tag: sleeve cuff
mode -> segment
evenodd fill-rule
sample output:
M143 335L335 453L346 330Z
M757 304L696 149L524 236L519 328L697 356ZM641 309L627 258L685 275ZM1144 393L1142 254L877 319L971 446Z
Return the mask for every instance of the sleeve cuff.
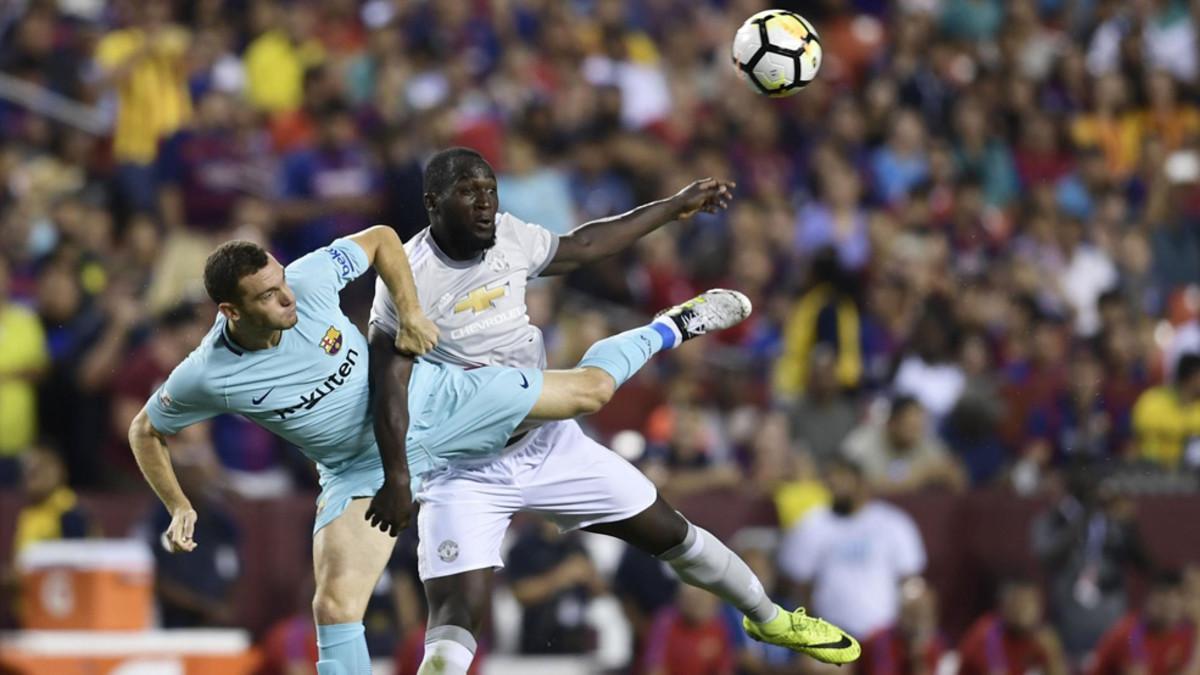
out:
M552 233L548 252L541 264L536 269L531 269L528 278L532 279L540 276L553 260L557 252L559 245L560 235Z

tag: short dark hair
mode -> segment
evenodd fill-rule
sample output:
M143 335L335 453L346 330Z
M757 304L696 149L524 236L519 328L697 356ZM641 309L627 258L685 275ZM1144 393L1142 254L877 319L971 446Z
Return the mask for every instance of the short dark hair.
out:
M458 162L463 161L473 164L477 162L482 164L490 169L490 166L480 153L472 149L464 147L453 147L436 153L429 161L425 169L423 179L423 193L441 194L451 186L455 179L454 168Z
M897 417L911 408L923 409L920 403L914 396L906 394L897 394L890 400L889 420L895 420Z
M1155 571L1151 577L1149 585L1152 590L1176 590L1182 588L1184 583L1184 579L1182 573L1177 569L1170 567L1165 567Z
M232 240L221 245L209 255L205 263L204 276L205 289L214 303L235 303L240 300L239 279L256 272L266 266L269 261L267 253L262 247L252 242L243 240Z
M1181 384L1189 380L1200 372L1200 354L1190 353L1185 353L1179 359L1175 371L1175 384Z

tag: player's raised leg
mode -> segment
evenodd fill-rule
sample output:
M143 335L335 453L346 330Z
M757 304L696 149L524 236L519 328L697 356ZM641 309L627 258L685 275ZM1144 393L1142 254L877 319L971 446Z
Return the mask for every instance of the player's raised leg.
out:
M316 532L314 539L314 570L316 585L313 607L320 658L316 666L320 675L362 675L371 673L364 626L362 622L367 604L393 550L395 538L371 526L364 516L370 501L364 498L350 500L342 514Z
M731 327L747 318L752 310L750 300L740 292L723 289L711 289L684 303L664 311L649 324L601 340L592 345L575 369L547 371L544 375L542 390L527 418L539 420L562 420L596 412L610 400L614 392L642 367L657 352L675 347L687 340L711 332Z

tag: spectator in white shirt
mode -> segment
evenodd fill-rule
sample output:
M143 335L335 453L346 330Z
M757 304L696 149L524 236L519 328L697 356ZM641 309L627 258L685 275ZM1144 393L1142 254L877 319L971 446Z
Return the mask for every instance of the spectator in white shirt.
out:
M832 498L830 506L816 509L786 534L780 550L779 567L787 579L800 587L800 596L811 599L812 612L843 627L855 636L864 638L874 631L891 625L896 619L900 603L899 588L906 579L921 574L925 566L926 557L921 537L913 520L905 513L892 505L872 499L867 482L860 467L845 458L837 457L829 462L826 479Z

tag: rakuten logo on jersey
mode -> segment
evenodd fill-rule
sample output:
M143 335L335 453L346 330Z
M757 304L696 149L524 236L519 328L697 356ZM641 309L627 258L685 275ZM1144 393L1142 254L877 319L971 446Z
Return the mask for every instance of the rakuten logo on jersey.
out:
M322 399L344 384L349 378L356 363L355 357L359 354L353 349L349 349L343 361L335 372L329 375L311 394L303 395L299 404L285 408L273 410L272 413L278 416L280 420L284 420L294 413L301 410L309 410L316 406Z

